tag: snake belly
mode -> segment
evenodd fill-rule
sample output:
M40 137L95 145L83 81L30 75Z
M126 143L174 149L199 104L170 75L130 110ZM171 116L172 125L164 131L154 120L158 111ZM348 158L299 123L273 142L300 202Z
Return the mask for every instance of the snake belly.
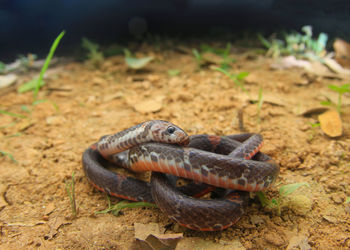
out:
M134 128L129 129L111 136L106 136L85 151L83 155L83 166L86 176L95 187L112 195L128 200L154 202L170 218L182 225L193 230L208 231L222 230L232 225L242 216L249 197L247 191L259 191L267 188L273 183L279 172L278 166L266 155L259 152L262 142L261 135L251 134L234 135L225 137L205 135L185 136L183 131L174 125L181 138L177 141L170 141L176 145L164 144L170 142L166 137L163 144L162 139L147 137L147 133L154 133L155 129L151 130L152 120L146 125L138 125ZM170 178L163 173L175 175L213 186L228 189L221 198L209 200L192 198L188 196L204 192L209 186L202 184L192 184L179 188L175 187ZM107 163L104 158L111 160L128 169L135 171L152 171L151 183L124 176L105 169ZM169 123L162 127L157 124L158 134L166 133ZM123 144L118 144L118 137ZM238 189L243 191L234 191L230 189ZM179 146L175 144L186 145L188 146ZM158 123L164 121L154 121ZM146 138L141 142L141 138ZM112 140L111 137L117 138ZM102 151L105 149L109 152Z

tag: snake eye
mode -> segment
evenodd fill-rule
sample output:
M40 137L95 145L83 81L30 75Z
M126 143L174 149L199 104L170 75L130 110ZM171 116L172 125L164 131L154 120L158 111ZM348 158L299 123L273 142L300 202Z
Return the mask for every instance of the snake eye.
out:
M170 125L167 129L167 131L169 134L173 134L175 131L175 127L171 126Z

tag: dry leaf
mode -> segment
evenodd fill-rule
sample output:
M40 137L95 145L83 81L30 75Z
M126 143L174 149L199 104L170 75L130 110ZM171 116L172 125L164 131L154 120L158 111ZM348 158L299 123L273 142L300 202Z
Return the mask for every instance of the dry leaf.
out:
M323 217L326 221L336 224L337 222L337 221L336 217L333 216L323 215Z
M333 79L342 79L343 75L339 75L330 71L329 68L320 62L318 61L312 61L311 64L312 65L311 67L306 69L307 73L312 76L315 75L321 77L323 77Z
M287 102L290 100L285 97L281 97L281 95L273 93L263 93L263 99L264 103L269 103L273 105L281 106L285 106L289 103Z
M311 68L311 66L310 62L306 60L296 59L295 56L291 55L292 56L288 56L281 59L278 59L278 61L270 65L272 66L269 66L273 69L287 69L295 67L308 69L306 68Z
M134 109L138 112L143 114L160 111L161 110L163 105L161 100L147 100L138 103L134 105Z
M7 74L9 75L0 75L0 88L3 88L9 86L14 83L17 79L18 78L17 75L11 74Z
M326 134L331 137L337 137L342 135L342 122L339 113L335 110L330 110L318 116L318 119L320 123L322 131Z
M350 77L350 69L343 68L338 62L331 58L324 58L323 61L326 66L331 70L336 73L343 76L343 78L347 78Z
M161 232L157 223L147 223L149 224L134 223L135 233L135 238L137 239L144 240L151 234L160 234Z
M175 249L179 241L183 238L183 234L182 233L178 233L176 234L169 234L159 235L161 234L154 235L152 234L148 236L144 242L154 250L167 249L172 250L170 249Z
M117 92L112 94L106 95L104 96L103 99L104 102L109 102L115 99L118 99L123 97L125 95L121 92Z
M140 249L151 249L155 250L166 249L174 249L178 243L183 237L183 233L171 234L164 234L159 230L159 225L155 223L144 224L138 223L134 223L135 231L135 235L136 243Z
M350 68L350 43L338 38L339 39L336 39L333 45L333 46L335 53L335 58L337 62L341 65L346 68Z

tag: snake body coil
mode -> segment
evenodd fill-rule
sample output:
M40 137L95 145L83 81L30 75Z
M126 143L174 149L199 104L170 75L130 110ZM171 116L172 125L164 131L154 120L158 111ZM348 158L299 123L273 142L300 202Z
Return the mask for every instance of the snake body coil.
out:
M262 142L262 136L255 134L249 134L233 135L225 137L204 135L196 135L189 137L182 129L171 123L165 121L153 120L138 125L113 135L104 136L100 140L85 151L83 155L83 167L87 177L95 187L112 195L128 200L153 202L172 219L184 226L195 230L208 231L222 230L234 224L241 216L248 201L248 193L243 191L261 191L271 186L278 174L279 168L268 156L259 152ZM185 178L216 187L228 189L219 199L206 200L193 198L188 196L201 194L210 189L207 185L201 184L192 184L184 187L176 188L170 177L164 174L169 174ZM150 183L117 174L104 168L107 163L106 159L133 171L153 171ZM241 191L234 191L230 189L241 190Z

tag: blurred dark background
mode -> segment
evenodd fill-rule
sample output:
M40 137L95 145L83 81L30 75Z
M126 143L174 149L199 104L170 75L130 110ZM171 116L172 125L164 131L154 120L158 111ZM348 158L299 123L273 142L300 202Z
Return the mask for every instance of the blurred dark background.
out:
M66 34L60 45L57 54L70 52L80 45L83 36L103 45L111 43L122 43L151 34L156 34L185 39L193 37L220 37L219 33L233 33L238 34L245 31L271 33L282 29L300 31L301 26L308 25L313 27L314 33L325 32L331 37L340 37L349 41L350 35L350 0L220 0L89 0L0 0L0 61L12 61L20 54L35 53L42 57L46 55L53 41L62 30L66 30Z

